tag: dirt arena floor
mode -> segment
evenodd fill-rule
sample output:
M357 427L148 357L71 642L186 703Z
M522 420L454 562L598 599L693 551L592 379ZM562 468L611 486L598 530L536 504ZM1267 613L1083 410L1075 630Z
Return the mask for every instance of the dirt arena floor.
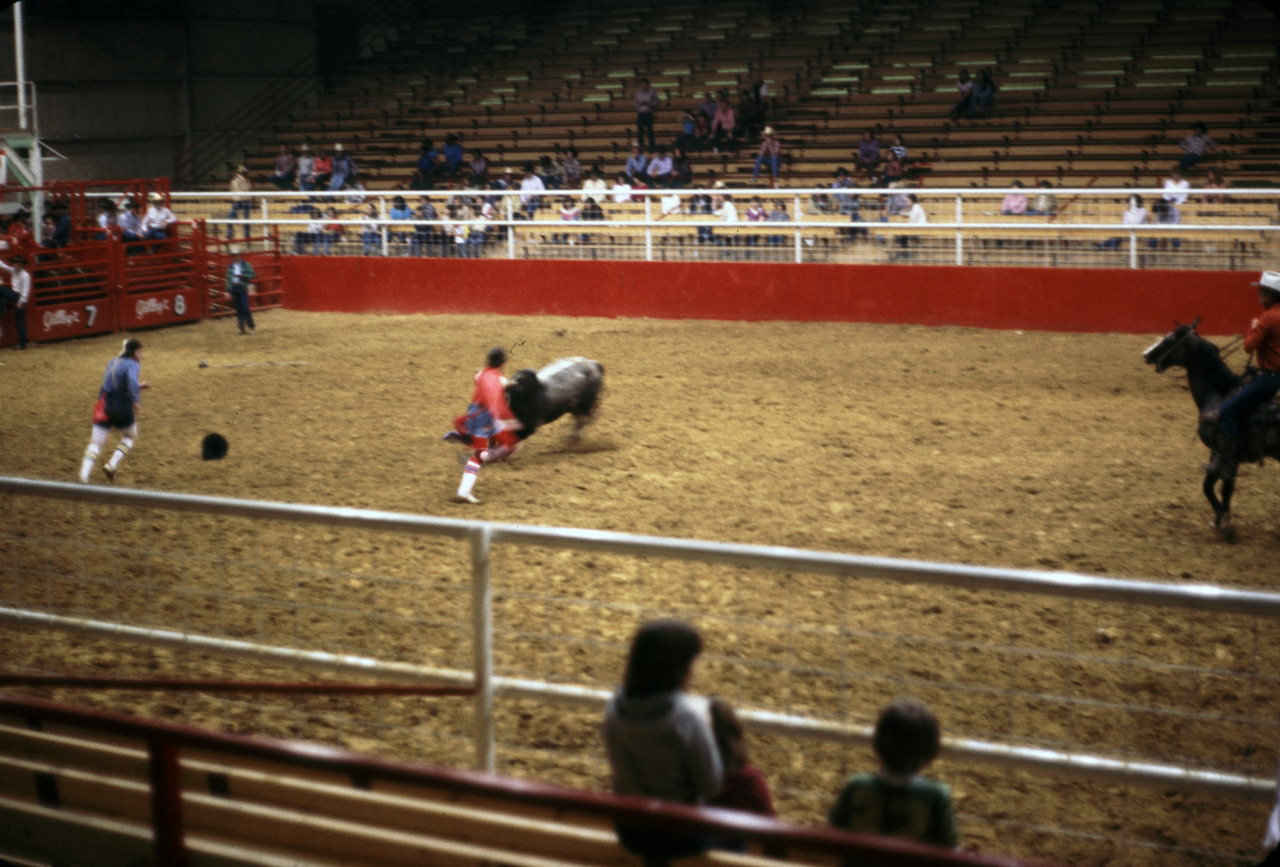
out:
M241 338L228 320L142 333L146 391L139 440L116 482L120 486L947 561L1271 590L1280 582L1280 491L1275 464L1244 467L1235 502L1238 542L1217 541L1199 488L1206 451L1194 438L1195 409L1180 371L1157 376L1140 357L1157 335L1076 335L852 324L709 322L465 316L364 316L273 311L260 316L258 334ZM1085 835L1117 833L1160 846L1232 853L1244 864L1257 850L1269 805L1178 792L1079 782L943 760L932 770L955 788L959 813L985 819L961 824L964 845L1079 864L1220 864L1232 861L1108 843ZM679 565L646 570L546 551L532 558L499 557L511 619L572 615L537 596L536 583L594 570L582 601L615 603L592 609L599 638L621 649L635 625L624 607L643 595L646 610L714 609L728 580L744 625L737 635L719 623L709 634L709 655L767 658L770 617L819 622L827 599L817 580ZM606 391L599 417L576 444L566 442L564 421L535 435L513 461L481 472L477 507L451 502L460 474L457 449L438 441L470 396L472 375L494 344L511 350L508 372L571 355L594 357L605 365ZM89 415L103 367L121 341L103 337L0 354L0 474L73 481L89 434ZM872 762L867 751L762 736L756 753L787 818L818 822L844 776ZM1128 632L1180 662L1274 652L1276 627L1208 618L1183 622L1134 611L1132 622L1108 621L1095 632L1105 644ZM194 673L163 650L118 651L86 639L50 642L0 629L0 650L22 667L71 673L107 669ZM1170 735L1177 745L1141 744L1148 755L1179 755L1189 739L1217 766L1251 754L1265 775L1275 766L1275 742L1211 722L1236 696L1206 690L1195 706L1209 720ZM785 691L787 707L801 712L847 699L725 662L704 667L698 686L710 692L718 675L735 678L735 697L760 708ZM505 735L513 745L593 749L593 719L539 720L546 710L520 703ZM956 592L887 588L850 602L864 617L921 622L952 604ZM1054 605L987 600L947 627L991 647L1002 643L1023 617ZM419 562L446 546L356 540L327 553L352 573L374 556L386 571L399 554ZM194 558L240 551L235 522L189 518L182 544ZM310 735L217 705L182 713L197 722L287 736ZM84 527L89 508L0 498L34 525ZM598 756L575 771L571 760L545 776L531 759L510 759L503 770L603 786ZM988 710L953 706L941 721L951 732L1004 732L1003 723L974 719ZM868 644L862 669L901 667L902 643ZM377 649L364 636L350 636L355 648L396 656L396 640L429 657L430 637L404 635ZM231 451L223 461L201 462L199 440L212 430L227 436ZM219 622L227 634L259 634L261 612L246 611L242 633L224 608ZM869 689L853 717L866 723L893 688ZM118 532L174 536L179 530L128 518ZM619 660L583 662L592 682L616 679ZM1038 718L1028 708L1028 734L1062 725L1052 710ZM129 610L134 600L76 603L90 612ZM1280 696L1250 696L1252 716L1280 708ZM31 554L11 537L0 552L0 565ZM1080 836L1039 835L1030 826L1063 824ZM1099 711L1093 741L1105 745L1112 722ZM549 660L554 675L572 679L574 668ZM293 544L284 532L255 545ZM352 747L371 744L333 732ZM503 653L524 653L515 639Z

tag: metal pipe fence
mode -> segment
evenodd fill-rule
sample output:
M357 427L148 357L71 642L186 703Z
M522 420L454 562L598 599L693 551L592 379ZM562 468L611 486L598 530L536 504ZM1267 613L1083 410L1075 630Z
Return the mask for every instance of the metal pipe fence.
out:
M878 707L903 692L924 698L946 721L944 758L961 774L1031 775L1040 785L1059 778L1108 791L1135 786L1159 800L1171 787L1224 811L1272 797L1275 747L1280 730L1280 649L1274 639L1280 594L1203 585L1178 585L1068 573L998 569L757 546L0 478L11 524L0 532L0 622L19 629L0 636L10 668L47 673L77 662L56 658L40 635L59 634L120 666L153 670L159 653L185 677L185 666L246 667L247 679L293 677L297 671L474 687L472 705L423 720L391 701L376 719L356 719L329 704L274 705L205 697L155 700L162 712L252 719L268 731L286 717L288 731L365 748L596 787L607 777L594 729L620 671L630 633L646 618L675 615L697 623L708 638L702 676L733 703L761 743L758 759L777 769L775 791L786 811L811 817L841 782L836 769L787 770L798 754L834 764L842 750L867 744ZM1042 818L1007 820L1027 834L1096 837L1231 860L1205 842L1152 843L1128 826L1120 835L1065 814L1047 829ZM971 622L992 612L1006 619L1001 640L975 632ZM993 821L978 807L960 818L971 825Z
M649 261L729 261L1244 270L1264 268L1280 254L1280 192L1272 189L1190 190L1181 202L1166 199L1164 189L1052 189L1052 210L1007 214L1009 190L969 188L852 188L772 189L747 187L703 189L550 190L546 191L492 190L253 192L236 205L229 193L175 193L175 208L183 218L207 220L214 234L278 227L293 254L479 258L618 259ZM1133 195L1142 200L1143 222L1124 216ZM927 223L910 214L917 203Z

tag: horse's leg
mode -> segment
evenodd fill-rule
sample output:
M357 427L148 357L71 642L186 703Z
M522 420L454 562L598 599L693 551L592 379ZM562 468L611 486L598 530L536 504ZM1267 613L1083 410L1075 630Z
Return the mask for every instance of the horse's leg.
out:
M1232 478L1223 478L1222 492L1223 513L1218 522L1218 530L1222 537L1228 541L1235 541L1236 533L1231 515L1230 506L1236 479Z
M1206 467L1207 472L1203 484L1202 489L1214 512L1215 518L1213 526L1218 528L1225 510L1216 494L1215 487L1219 477L1214 467L1214 462L1212 461Z

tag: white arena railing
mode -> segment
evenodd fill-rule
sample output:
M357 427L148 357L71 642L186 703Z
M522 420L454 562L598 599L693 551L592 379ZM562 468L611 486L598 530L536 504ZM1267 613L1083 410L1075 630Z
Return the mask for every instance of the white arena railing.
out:
M1280 729L1272 704L1280 689L1275 630L1280 614L1280 593L849 555L840 553L147 491L0 477L6 523L0 527L0 623L39 635L58 634L335 674L477 687L468 733L476 768L505 772L498 754L521 758L536 750L499 733L495 720L505 703L532 702L584 709L597 719L611 691L626 641L602 638L592 630L596 621L619 621L628 632L650 616L679 616L699 624L708 636L707 666L718 673L751 731L804 741L866 745L877 708L822 707L794 698L811 681L926 695L949 710L943 758L1015 771L1203 794L1225 811L1274 797L1273 751ZM693 600L675 607L614 600L608 589L589 592L563 578L607 571L610 556L623 563L605 577L611 587L648 579L643 564L658 559L667 564L652 581L680 585L705 577L726 596L761 571L789 587L811 575L824 603L796 609L779 592L783 615L748 614L739 599L711 607ZM1105 699L1074 688L1016 684L1018 669L1068 665L1088 679L1169 683L1171 692L1195 692L1189 683L1221 682L1252 699L1246 709L1208 711L1143 703L1139 695ZM865 671L841 649L838 663L818 663L789 649L806 643L841 648L880 641L935 661L964 655L1008 657L990 681L972 682L949 673ZM1250 650L1243 662L1216 664L1198 657L1170 658L1123 640L1094 647L1095 622L1138 624L1151 617L1166 631L1196 629L1208 644L1219 629ZM393 554L385 564L369 553L345 569L332 559L338 532L362 539L407 538L415 550L433 536L465 543L456 574L396 576ZM1057 721L1075 715L1129 720L1104 742L1035 736L1047 719L1007 732L958 722L968 706L988 700L1008 705L1038 704ZM917 607L931 589L955 609L952 620L895 633L892 624L854 626L840 600L855 608L874 597L887 597L889 610ZM1181 755L1148 754L1122 730L1146 720L1195 732L1207 725L1237 754L1254 756L1241 765L1200 754L1211 746L1192 734ZM1018 610L1020 629L1049 636L1042 646L1027 635L989 644L966 636L967 611ZM329 621L364 625L391 649L400 630L422 644L456 645L444 664L421 649L379 651L330 635ZM282 539L302 539L301 525L318 526L328 538L299 543L319 551L315 566L277 550L270 537L254 543L256 529L293 526ZM237 549L210 559L184 554L180 534L219 531L234 520ZM139 511L190 514L179 522L155 521L174 537L100 534ZM715 635L765 633L783 648L765 658L745 659L716 644ZM587 676L535 660L554 647L611 660ZM542 577L534 589L515 587L503 575L502 557L518 555L523 569L535 568ZM9 670L47 670L42 639L31 653L8 653ZM124 597L155 599L155 610L140 618L112 616ZM323 586L323 598L313 603L271 588L273 575L286 587ZM281 625L261 622L279 612L311 625L288 636ZM434 601L409 614L396 608L396 596ZM1085 625L1086 641L1058 644L1077 619ZM543 608L546 626L533 629L524 617ZM32 517L62 501L57 522ZM239 569L251 586L237 590L226 577ZM572 761L602 762L597 748ZM1094 836L1095 829L1058 832ZM757 674L765 687L748 687Z
M586 196L580 189L525 193L515 190L252 192L248 212L231 213L231 196L224 192L174 193L174 208L183 219L205 219L213 234L279 231L282 252L303 255L352 255L666 261L716 261L824 263L1257 270L1270 267L1280 256L1280 189L1189 190L1176 213L1156 214L1165 192L1162 188L1053 188L1055 213L1013 216L1000 213L1008 188L846 188L773 189L749 186L733 188L630 191L619 203L611 193L602 193L600 220L561 221L559 211L565 198L581 206ZM786 222L747 222L746 211L755 197L769 213L780 203L786 210ZM1141 197L1148 218L1138 226L1122 220L1132 194ZM907 222L908 194L917 196L929 222L923 225ZM736 204L737 222L728 225L716 197L729 193ZM414 217L395 221L390 213L396 196L403 197ZM491 220L460 213L463 205L478 211L486 198L495 205ZM430 201L437 219L419 219L416 208ZM531 215L524 212L527 198L541 203ZM1034 207L1038 188L1021 190ZM369 202L376 206L375 216L363 212Z

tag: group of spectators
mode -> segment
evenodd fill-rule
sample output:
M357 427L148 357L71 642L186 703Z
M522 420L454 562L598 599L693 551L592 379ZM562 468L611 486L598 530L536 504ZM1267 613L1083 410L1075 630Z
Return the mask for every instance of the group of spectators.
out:
M689 692L703 644L698 630L679 620L656 620L643 624L633 637L622 682L607 706L602 730L615 793L693 805L705 805L775 815L766 775L753 764L743 728L730 705ZM855 832L887 835L950 848L957 847L958 837L949 787L920 775L940 752L940 727L934 715L918 700L900 699L881 710L872 742L880 764L877 770L852 775L835 798L827 817L834 827ZM746 851L745 841L621 823L615 829L623 847L654 865L716 849Z
M266 179L281 190L298 190L304 192L319 190L339 191L356 182L359 175L359 166L342 143L335 143L330 153L319 147L313 148L309 142L304 142L296 155L287 145L281 144L273 166L273 173ZM237 190L233 179L232 193L247 191Z

